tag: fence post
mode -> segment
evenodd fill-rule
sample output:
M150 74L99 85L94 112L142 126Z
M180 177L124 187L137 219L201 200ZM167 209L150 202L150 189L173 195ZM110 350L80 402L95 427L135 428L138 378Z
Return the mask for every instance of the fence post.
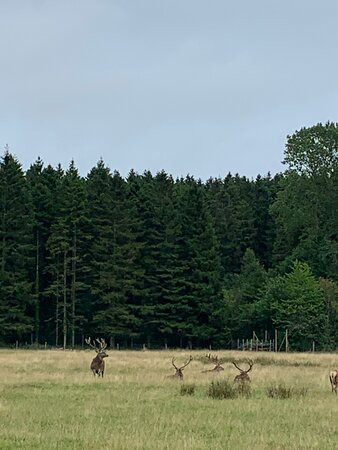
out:
M288 338L288 331L286 328L285 335L285 350L287 353L289 349Z
M275 352L278 352L278 332L276 328L275 331Z

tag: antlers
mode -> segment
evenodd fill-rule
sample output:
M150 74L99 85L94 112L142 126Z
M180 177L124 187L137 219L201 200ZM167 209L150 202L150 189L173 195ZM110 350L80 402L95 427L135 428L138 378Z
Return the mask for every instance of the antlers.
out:
M250 372L253 366L253 361L249 360L248 359L249 368L246 370L241 369L234 361L232 362L234 365L241 373L235 377L234 381L241 381L239 382L247 381L251 381L249 376L248 373L249 372Z
M89 337L85 339L85 342L91 347L98 353L99 353L106 349L107 345L108 344L104 341L106 340L102 338L101 339L97 338L96 341L99 345L99 347L98 348L94 340L92 344L91 337Z
M237 365L233 360L232 362L237 369L242 373L247 373L252 369L253 365L253 361L249 360L248 363L249 365L249 369L247 370L246 371L237 366Z
M193 360L191 359L193 359L191 355L190 354L189 360L185 363L187 364L185 364L179 369L182 370Z
M178 378L183 379L183 371L184 369L192 360L193 359L191 355L190 355L189 359L183 366L179 367L176 366L174 362L175 360L174 356L172 359L172 364L174 367L176 371L177 372L173 375L171 376L174 378Z
M212 356L209 352L206 356L206 358L210 360L215 366L213 369L201 371L204 373L209 372L219 372L224 370L224 368L222 366L223 363L224 365L224 361L220 360L216 354L216 356Z
M175 365L174 360L175 362L175 357L172 358L172 364L177 371L182 371L192 360L193 359L191 355L190 355L189 359L183 366L179 368Z

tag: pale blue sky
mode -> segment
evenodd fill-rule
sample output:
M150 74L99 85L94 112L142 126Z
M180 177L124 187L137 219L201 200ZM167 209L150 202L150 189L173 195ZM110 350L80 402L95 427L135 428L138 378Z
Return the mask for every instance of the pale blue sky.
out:
M190 174L206 179L210 176L223 176L229 171L250 177L280 171L286 135L302 127L329 120L337 121L338 99L338 2L334 0L258 0L254 1L198 0L78 0L0 0L0 146L8 144L26 168L39 156L47 163L55 165L60 161L66 168L73 157L81 173L85 175L101 156L109 166L125 175L132 167L139 172L149 169L153 172L163 169L175 176Z

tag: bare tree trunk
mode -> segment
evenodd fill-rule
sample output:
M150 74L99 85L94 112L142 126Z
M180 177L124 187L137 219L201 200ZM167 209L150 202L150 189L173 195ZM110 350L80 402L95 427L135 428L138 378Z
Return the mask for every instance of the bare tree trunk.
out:
M40 306L39 301L40 303L39 282L39 231L37 228L36 235L36 264L35 285L35 296L36 294L35 301L35 343L38 344L39 340L40 310Z
M76 293L76 260L77 250L76 246L77 242L76 229L75 227L73 238L72 260L72 271L71 292L72 316L72 348L74 348L75 344L75 315Z
M63 273L63 347L65 350L67 343L67 294L66 290L67 286L67 278L66 280L67 274L67 251L64 251Z
M1 272L3 276L4 274L5 269L6 253L6 240L5 231L6 233L5 224L5 213L3 213L2 222L3 237L2 238L2 246L1 265Z
M55 342L57 348L59 344L59 302L60 292L59 287L60 279L59 270L59 266L57 266L57 276L56 295L56 301L55 320ZM59 256L58 254L57 260L57 264L59 264Z

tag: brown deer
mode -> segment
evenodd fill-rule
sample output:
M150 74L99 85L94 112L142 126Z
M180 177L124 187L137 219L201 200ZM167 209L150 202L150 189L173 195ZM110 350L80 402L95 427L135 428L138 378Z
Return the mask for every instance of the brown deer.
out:
M240 375L239 373L234 379L235 382L251 382L251 380L248 374L248 372L250 372L253 366L253 362L252 361L248 361L249 367L249 369L245 370L242 369L233 361L234 366L240 371Z
M183 371L184 369L192 360L193 359L191 355L189 359L183 366L179 367L177 367L174 362L175 360L174 356L172 359L172 364L174 367L176 371L175 374L170 376L170 378L176 378L182 380L183 380Z
M101 374L102 379L104 375L105 365L104 358L108 357L108 355L105 351L107 344L103 338L99 339L96 339L96 341L99 345L98 347L95 342L94 340L92 344L92 342L90 337L87 339L85 339L85 342L96 351L97 355L92 361L90 367L93 373L94 377L97 374L99 378Z
M223 363L224 365L224 361L220 360L216 354L216 356L212 356L210 353L206 355L206 358L214 364L215 364L215 367L213 369L207 370L203 370L202 373L212 372L216 372L224 371L224 369L222 366Z
M338 378L338 370L333 370L332 372L331 370L329 377L331 385L332 391L333 393L334 391L337 396Z

